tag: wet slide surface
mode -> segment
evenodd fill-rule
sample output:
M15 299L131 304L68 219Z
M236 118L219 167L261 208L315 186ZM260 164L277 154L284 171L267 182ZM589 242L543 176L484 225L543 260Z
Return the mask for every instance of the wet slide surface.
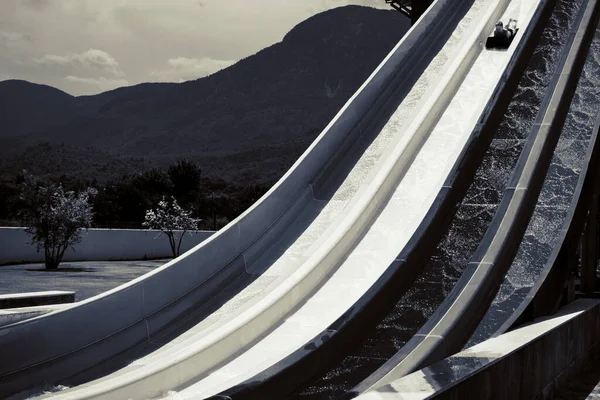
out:
M422 205L430 203L439 189L438 185L445 177L444 173L453 163L468 135L457 138L450 129L442 129L437 133L432 133L385 206L373 224L347 256L342 264L317 293L313 296L297 311L272 332L242 355L178 394L184 398L204 397L219 391L252 376L252 371L259 372L277 360L278 354L287 355L317 334L357 300L361 293L368 288L393 260L419 222L427 208ZM453 59L451 55L461 47L461 38L468 32L470 24L480 24L476 17L484 11L484 1L476 1L450 39L423 73L405 102L401 103L361 159L369 160L373 147L389 152L389 147L401 132L411 109L419 107L413 103L415 95L427 100L426 93L433 88L432 83ZM437 163L431 163L429 157L423 158L423 153L431 155L440 153L442 146L447 150L444 156L438 156ZM473 109L465 107L460 116L473 113ZM455 115L454 123L462 120ZM353 168L349 176L357 169Z
M299 212L291 211L290 228L282 232L264 254L245 252L246 272L258 276L241 292L212 313L204 320L173 340L168 341L157 338L163 347L110 376L84 386L90 388L94 385L102 386L110 381L114 382L127 373L138 376L143 369L150 368L175 354L186 351L200 339L210 334L259 302L261 298L277 288L304 262L313 249L320 245L319 241L327 240L330 229L337 217L343 218L343 211L359 190L365 186L377 171L378 159L389 150L390 144L397 144L406 130L401 127L410 122L414 108L429 101L427 94L436 88L438 77L453 59L454 47L441 52L407 98L389 119L375 140L371 141L358 160L352 158L356 153L351 152L330 175L330 179L320 186L313 187L315 196L304 203L298 203ZM348 296L340 300L338 285L334 283L329 284L329 295L341 301L330 308L334 312L342 312L354 301ZM363 286L368 287L370 279L374 279L381 271L381 267L389 264L390 259L385 259L369 275L357 281L358 285L353 295L359 296ZM376 241L365 242L363 251L372 254L373 248L382 248L379 238L387 232L381 229L375 231ZM342 281L356 276L356 271L361 271L362 264L355 264L350 268L343 268ZM434 178L427 184L433 195L437 194L439 178ZM399 227L408 231L403 235L410 238L410 230L420 220L416 216L413 223ZM397 243L385 243L392 258L397 254ZM412 180L404 190L412 193L420 183ZM293 351L295 342L286 341L282 351ZM413 196L410 201L419 207L422 203L422 199ZM305 339L287 335L289 339L298 340L297 345L301 345ZM403 198L394 201L395 207L404 206ZM320 326L307 326L301 323L302 329L318 329ZM456 142L454 153L459 153L461 146L460 142ZM251 357L250 364L257 368L256 357ZM325 314L317 302L320 318ZM451 44L455 47L461 44L458 39ZM220 379L229 377L227 373L220 375ZM325 317L335 319L337 315L333 314ZM364 255L358 254L357 259L365 259ZM240 364L247 370L247 361ZM71 392L64 392L65 398ZM441 171L432 169L436 174ZM260 360L266 364L269 360ZM310 315L315 315L314 308Z
M460 277L489 225L501 199L502 194L522 149L545 94L545 89L550 82L571 25L575 19L581 1L559 1L546 28L500 126L464 199L461 203L448 231L416 282L409 291L398 303L392 312L373 330L365 335L367 339L342 361L296 394L296 398L325 399L334 399L366 377L400 349L422 326L446 297Z
M170 343L157 354L150 355L147 359L138 361L130 367L134 370L151 363L153 359L160 360L177 346L183 346L196 340L196 335L202 335L205 330L212 330L217 322L232 320L240 310L246 309L252 305L262 294L275 289L290 270L304 261L304 255L323 237L327 236L329 226L334 226L336 219L341 217L345 208L354 195L359 191L364 182L368 182L372 174L367 171L377 171L377 161L385 152L386 145L400 139L402 130L398 128L398 122L401 127L402 115L400 113L395 121L394 116L390 119L393 123L389 124L388 134L376 136L381 140L373 140L363 153L366 156L360 157L358 161L348 161L340 163L340 168L332 173L329 185L325 184L313 192L316 194L310 202L311 206L304 208L293 222L298 224L291 228L293 233L282 235L281 240L264 255L257 258L255 262L248 265L246 269L249 273L259 276L240 296L234 297L234 303L228 303L201 324ZM370 239L364 240L368 236L363 237L364 248L362 253L358 253L354 263L355 271L359 271L362 262L370 257L377 259L378 266L368 271L369 276L364 282L372 281L381 273L380 266L389 264L389 257L397 253L399 245L387 243L390 247L386 250L392 255L381 256L373 253L373 249L378 248L374 243L381 243L381 237L390 236L389 225L380 225L379 230L373 230L373 235ZM334 294L340 299L339 310L343 311L347 306L352 304L354 298L359 295L362 288L357 286L355 296L348 296L342 299L345 294L344 290L333 290L333 288L340 287L340 283L347 282L347 278L357 278L356 274L352 269L340 268L344 273L351 272L336 282L337 271L329 281L329 295ZM510 154L516 152L515 161L522 147L524 138L504 137L500 136L496 139L507 141L503 145L498 146L500 151L508 149ZM490 207L489 198L485 198L485 202L471 201L479 195L470 191L469 201L462 204L468 207L478 206L477 214L486 216L482 210L493 208L498 206L492 202ZM438 286L432 285L429 290L437 292L441 289L450 291L451 287L446 288L445 283L454 281L458 278L452 276L452 270L443 272ZM268 354L269 345L266 341L261 352L259 347L247 360L240 363L238 368L257 364L259 354ZM312 303L304 317L298 319L287 325L287 329L294 329L294 323L306 323L306 316L314 315L314 311L321 309L325 303L316 301ZM199 393L208 393L212 390L218 390L224 383L211 383L215 388L208 391L200 390L200 392L180 393L192 396ZM223 382L230 383L233 369L218 377ZM386 214L384 210L380 217L384 221L397 216L393 210ZM396 207L405 206L407 201L398 196L394 205ZM294 349L298 344L286 343L287 349L282 350L281 355ZM408 190L420 186L419 182L413 181L403 189ZM308 220L308 226L304 223L302 232L306 232L298 236L297 226ZM413 227L419 222L418 217L406 224ZM417 313L421 313L425 319L426 310L416 307ZM410 236L410 228L403 235L405 242ZM402 339L396 341L392 347L397 350L397 343L402 343ZM568 11L563 12L567 16L567 24L571 22L568 18L571 16ZM273 360L260 360L265 366ZM295 339L301 345L305 339L303 335L301 339ZM481 192L487 192L489 188L482 184L484 188ZM460 276L460 267L453 270ZM413 171L414 176L418 176L419 169ZM415 204L423 199L411 199ZM356 165L348 170L343 166L354 165ZM427 296L427 302L436 296ZM463 216L462 220L469 220L472 218ZM318 332L319 325L316 325L314 332ZM435 196L436 191L432 190L430 195ZM360 278L362 283L364 277L362 272ZM319 323L327 325L325 319ZM234 373L235 379L239 379L238 374ZM367 359L377 359L372 357L361 357ZM441 152L441 147L438 146L437 151ZM359 244L353 251L360 248ZM499 157L494 160L499 163ZM336 318L333 313L330 318ZM489 161L494 168L493 161ZM493 143L490 148L495 148ZM541 82L541 88L545 83ZM432 283L431 279L426 283ZM421 306L421 304L417 302L417 306ZM376 220L374 227L378 223ZM282 343L281 338L278 343ZM436 187L432 184L431 188ZM508 171L509 174L512 165Z
M365 121L352 127L354 115L371 98L367 95L360 98L356 107L348 106L350 117L344 114L346 107L295 165L297 172L290 170L279 187L270 191L263 202L278 207L294 195L298 185L286 184L285 180L294 174L311 176L311 169L334 144L340 144L328 134L337 121L344 129L348 124L347 141L356 140L361 144L340 159L335 157L318 174L317 182L311 182L277 221L245 249L243 241L261 229L259 221L254 208L220 232L201 248L197 248L153 273L79 306L81 314L95 314L99 323L108 314L111 321L119 320L125 302L128 306L127 315L129 326L117 326L113 331L102 322L93 339L83 338L56 346L54 358L44 360L44 355L31 349L32 357L22 357L29 364L53 361L64 355L73 356L75 351L86 351L110 337L117 336L126 330L134 331L140 339L152 338L138 347L117 356L120 360L112 359L97 372L84 371L82 376L71 377L73 382L79 383L108 370L117 368L160 346L168 344L161 354L154 354L134 366L139 367L154 356L162 357L179 344L185 346L230 321L265 297L301 267L316 247L328 239L330 228L345 217L344 211L361 187L367 184L374 168L389 144L402 138L402 125L411 121L412 110L421 103L422 96L438 83L434 75L427 81L423 81L402 106L403 115L392 120L387 131L380 135L363 134L362 130L368 128ZM390 69L400 70L400 74L418 75L436 53L437 47L432 45L432 55L419 51L416 62L393 67L398 58L382 68L388 71L375 75L378 80L372 87L390 82ZM77 326L79 318L73 318L72 313L59 313L38 320L7 328L13 342L21 339L18 330L27 330L26 325L45 323L58 330L65 328L64 321ZM231 283L221 286L215 296L205 301L198 301L197 291L210 292L210 283L227 269L242 273ZM165 330L155 329L156 315L164 312L168 318L175 317ZM214 276L205 272L213 265L204 265L206 258L197 259L204 254L210 257L216 255ZM406 89L392 94L392 104L405 98ZM10 369L0 367L2 378L13 373ZM438 71L446 66L443 59L435 67ZM54 373L59 368L49 368L46 376ZM85 333L91 332L90 325L85 325ZM317 142L321 139L327 143L319 147ZM218 261L227 263L219 270ZM79 371L86 370L82 367L69 367ZM243 248L242 253L236 256L238 248ZM153 295L144 297L145 290ZM271 215L278 212L270 208ZM245 226L240 222L246 218Z
M466 346L470 347L496 334L502 333L497 331L525 298L538 279L540 273L548 261L559 240L561 231L571 205L590 140L600 105L600 28L596 30L575 94L540 195L530 222L517 254L491 307Z

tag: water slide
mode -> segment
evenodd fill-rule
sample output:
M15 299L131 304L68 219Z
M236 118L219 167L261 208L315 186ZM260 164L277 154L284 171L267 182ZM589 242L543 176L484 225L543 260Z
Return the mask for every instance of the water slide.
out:
M261 288L256 282L283 267L286 253L293 254L294 247L306 240L305 235L294 236L295 241L284 240L274 263L272 253L266 252L256 263L265 259L261 275L246 288L256 291L262 289L253 301L241 304L239 293L231 299L239 306L224 307L158 350L111 375L62 393L57 398L77 398L151 396L198 381L180 394L194 397L210 395L267 367L293 351L345 312L380 277L412 235L442 187L446 177L453 166L511 57L511 52L481 52L481 46L496 20L502 16L510 1L476 1L466 3L436 3L429 12L438 12L444 7L452 7L457 23L445 15L447 40L432 54L433 58L400 103L390 105L390 114L380 126L375 126L371 141L349 149L346 157L337 163L334 174L313 191L317 198L332 198L326 204L338 209L358 179L363 184L349 201L345 214L329 231L322 229L326 240L310 242L310 254L295 272L275 282L272 291ZM240 354L239 350L276 324L277 328ZM303 214L297 219L323 225L323 212L312 219ZM235 359L213 371L209 370L233 354ZM318 289L307 301L299 296ZM299 309L282 321L287 312L300 305ZM341 176L345 178L341 183L326 185ZM438 23L436 32L442 36L444 31ZM445 149L445 157L438 156ZM521 22L527 26L527 17Z
M199 373L212 368L261 336L303 301L335 271L348 251L371 224L391 195L391 190L412 164L415 156L473 61L478 50L475 44L484 25L487 32L500 13L506 1L493 1L480 27L463 42L455 39L445 53L437 53L453 33L465 31L465 27L456 29L471 3L438 0L407 34L342 109L303 155L271 190L246 212L208 240L177 259L146 275L103 294L50 314L2 327L0 337L4 361L0 367L0 388L3 394L16 393L30 386L31 381L54 383L81 380L80 376L93 376L101 366L126 362L118 359L124 354L137 354L136 349L170 344L186 347L184 360L203 359ZM197 377L176 374L172 387ZM430 190L435 194L437 181L433 178ZM421 74L427 65L430 72L424 79ZM171 367L162 365L159 371L169 371ZM168 339L177 337L176 345ZM461 147L457 141L455 154Z
M600 70L600 28L592 22L594 34L581 76L573 88L575 92L542 185L538 199L517 252L500 286L498 293L462 352L402 378L389 380L358 397L362 399L400 399L404 394L417 398L433 398L471 389L468 393L476 396L483 376L489 379L500 371L493 371L514 354L512 374L532 383L520 388L516 385L500 394L506 398L521 398L525 393L539 393L548 383L548 379L558 381L551 383L562 393L559 376L570 376L569 382L585 363L595 360L592 346L597 346L597 335L593 321L597 321L597 300L589 299L578 300L559 309L565 294L564 286L578 257L577 251L582 235L587 229L588 213L596 213L600 172L596 166L600 156L600 144L597 139L600 132L600 82L597 77ZM523 354L528 352L536 357L550 346L557 351L546 363L542 357L534 375ZM564 330L560 335L542 327L546 323L556 330L564 316L588 319ZM599 8L596 1L583 2L582 9L589 11ZM584 353L569 350L567 343L577 343ZM568 394L585 399L591 387L585 392ZM540 322L529 324L534 318L540 318ZM582 250L581 259L585 261L586 253ZM520 372L518 365L525 367ZM594 266L597 259L594 253Z
M524 89L517 93L518 107L523 109L526 92L547 94L533 102L531 109L538 108L537 119L533 124L511 124L520 129L504 129L498 142L515 154L515 143L524 142L516 148L521 152L492 220L488 219L487 231L474 242L478 247L468 263L453 288L420 331L411 334L411 339L378 370L353 389L355 394L378 388L387 393L391 390L386 385L404 375L460 350L480 321L479 327L468 342L467 347L493 336L497 336L516 324L516 320L555 311L562 294L562 285L566 282L568 258L572 259L591 200L592 182L597 182L595 170L587 174L587 166L597 158L594 122L598 102L593 100L593 93L599 89L593 74L598 68L598 51L592 51L585 59L588 48L597 49L598 36L591 42L597 28L598 6L595 1L558 4L553 16L554 22L547 30L555 50L548 48L549 42L542 41L539 54L545 54L544 65L530 82L527 75L521 84ZM485 180L480 176L473 181L474 186L480 180L476 196L490 199L493 194L492 185L503 184L498 173L511 168L506 151L501 160L509 166L495 166ZM458 236L455 229L448 244L456 249ZM474 231L481 230L473 221L477 219L472 217L468 227ZM543 69L555 65L557 70L549 69L548 79L544 78ZM562 44L560 31L555 28L560 27L567 30ZM578 74L585 60L585 68L581 80ZM519 131L529 132L526 137L515 135ZM497 291L492 307L487 308ZM536 81L544 90L536 89ZM574 90L575 99L569 107Z
M600 147L597 140L600 127L600 41L600 30L597 26L580 79L577 84L571 105L548 170L536 205L516 255L491 306L466 345L470 347L491 337L496 337L536 317L553 314L559 308L564 293L563 286L572 272L568 267L577 264L577 250L588 214L598 203L597 190L599 170L596 166L600 156ZM585 258L587 254L581 254L581 259Z
M482 315L491 303L498 290L498 283L506 274L515 256L534 208L565 120L582 65L597 24L597 3L593 0L582 5L570 33L568 42L565 47L534 123L531 127L525 145L503 195L498 208L486 232L456 285L450 294L432 317L406 345L404 350L397 353L382 369L388 368L391 363L395 366L384 376L378 376L374 386L380 386L460 350L481 319Z
M497 289L497 279L502 277L518 244L533 205L549 155L554 156L548 173L553 178L543 186L549 188L545 198L567 198L559 191L572 192L572 176L578 173L576 166L565 176L565 156L569 166L592 159L581 148L583 140L573 140L573 133L561 133L557 150L553 153L552 140L556 140L584 57L596 25L596 4L580 7L580 1L570 4L558 3L537 49L496 133L488 118L486 135L494 139L475 178L464 178L468 156L461 157L459 164L450 175L446 186L450 188L462 181L471 183L467 197L459 209L450 234L440 243L446 254L434 253L435 261L428 264L419 282L412 287L406 301L401 301L377 328L368 333L357 344L356 331L364 331L369 319L386 301L381 292L397 292L402 283L386 271L387 277L379 280L372 294L363 296L350 312L331 326L328 342L319 344L317 338L283 362L235 387L224 391L219 398L257 398L280 390L286 394L286 387L302 381L304 375L329 363L335 365L295 393L296 398L339 398L353 381L358 382L366 377L364 371L389 358L390 362L355 388L355 394L368 389L393 369L400 376L420 363L424 365L460 349L473 330ZM515 263L518 267L509 269L502 287L480 326L491 323L499 324L520 315L544 280L534 276L535 266L523 277L523 259L534 264L545 258L532 258L531 242L547 241L552 235L534 214L524 243ZM568 248L572 251L581 231L582 210L571 216L562 232L570 237ZM521 77L517 64L527 60L523 50L533 43L525 43L506 72L504 90L514 76ZM594 94L586 96L593 86L593 75L585 72L576 100L584 96L590 108ZM404 249L400 257L404 264L397 268L406 279L406 265L416 268L421 260ZM581 103L578 109L568 111L567 126L577 120L576 132L590 132L591 126L581 131ZM542 200L536 206L547 221L549 215L558 218L568 206L551 204L561 212L548 213L548 204ZM478 244L480 254L492 259L492 253L497 261L489 264L472 262L461 253L475 253ZM418 325L417 312L431 315L436 312L420 332L410 327ZM504 114L496 107L503 102L499 93L488 107L488 116ZM444 204L449 195L442 192L436 201L438 214L445 209ZM551 2L542 2L537 14L548 14L555 5ZM524 289L535 287L513 315L513 310L523 298ZM562 271L559 285L564 284L564 257L554 269ZM510 202L522 204L512 216L507 216ZM520 182L515 191L506 178L514 167L513 182ZM415 244L416 252L430 256L426 246ZM560 286L546 291L555 297L562 293ZM512 194L516 191L528 196L527 203ZM402 347L408 341L407 345L394 357L393 345ZM529 42L536 35L532 29L523 40ZM467 267L461 271L448 263L461 263ZM549 139L544 126L553 126L553 134ZM565 253L567 246L555 247L555 253ZM422 230L419 240L434 236ZM535 123L535 112L541 110L537 117L549 120ZM584 109L583 116L593 116L594 112ZM591 52L585 68L592 64L589 59L598 55ZM433 326L444 334L430 333ZM340 359L335 347L345 351ZM462 279L448 279L447 272ZM546 232L532 234L533 227ZM545 149L542 158L535 149ZM505 194L504 205L500 204L503 190ZM539 305L548 304L546 295ZM522 286L515 291L515 280ZM468 147L482 149L471 143ZM494 209L499 210L493 221ZM472 215L484 215L480 220ZM315 357L318 346L321 354ZM399 360L405 361L395 368Z
M150 342L160 348L113 374L61 393L57 398L146 398L184 387L180 395L208 396L246 379L284 358L331 324L349 309L388 269L412 237L443 187L511 58L512 52L482 52L481 45L496 20L517 3L523 30L538 2L483 1L457 2L438 0L383 62L294 166L258 203L208 241L156 271L102 295L57 312L0 328L0 344L8 357L0 369L0 388L5 393L16 393L33 380L62 381ZM173 330L190 325L190 329L168 341Z

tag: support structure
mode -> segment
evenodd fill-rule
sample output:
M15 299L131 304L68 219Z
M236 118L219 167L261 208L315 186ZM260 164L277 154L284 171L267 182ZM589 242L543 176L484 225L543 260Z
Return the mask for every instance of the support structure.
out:
M586 226L581 239L581 292L586 296L592 296L596 288L596 275L598 255L598 206L599 196L598 185L595 185L593 199L587 217Z
M395 9L411 19L411 24L415 23L427 9L431 4L434 0L385 0L385 2Z
M432 4L433 0L412 0L411 9L411 24L414 24L429 7Z
M412 11L412 1L410 0L385 0L385 2L398 11L410 18L411 18L411 23L415 24L411 17Z

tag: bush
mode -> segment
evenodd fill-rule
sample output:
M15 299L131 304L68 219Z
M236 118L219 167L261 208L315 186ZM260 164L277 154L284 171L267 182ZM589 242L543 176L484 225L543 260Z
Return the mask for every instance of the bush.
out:
M92 207L89 203L89 197L97 193L96 189L90 188L77 194L73 191L64 191L62 185L56 185L42 180L25 172L20 199L23 205L20 215L21 222L27 227L26 232L32 239L31 244L35 244L38 252L43 248L45 256L45 265L47 269L57 269L64 256L65 251L81 241L81 228L91 228L93 215Z
M158 204L156 210L151 209L146 212L145 221L142 226L152 229L158 229L168 237L170 246L172 251L173 257L178 257L180 254L180 248L184 234L189 230L196 230L199 220L192 218L191 213L182 209L177 203L175 198L171 196L171 202L166 202L164 195L162 199ZM182 231L178 239L175 231Z

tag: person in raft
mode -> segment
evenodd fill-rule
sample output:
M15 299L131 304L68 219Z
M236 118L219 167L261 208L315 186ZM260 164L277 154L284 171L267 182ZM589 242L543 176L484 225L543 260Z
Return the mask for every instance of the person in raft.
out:
M505 28L502 20L496 23L493 36L494 40L488 41L488 47L508 48L514 37L516 29L516 20L510 19Z
M496 24L494 34L495 37L500 37L505 36L509 41L514 35L517 21L512 19L509 19L509 21L505 29L502 22L503 21L500 21ZM511 29L511 25L512 23L513 27Z

